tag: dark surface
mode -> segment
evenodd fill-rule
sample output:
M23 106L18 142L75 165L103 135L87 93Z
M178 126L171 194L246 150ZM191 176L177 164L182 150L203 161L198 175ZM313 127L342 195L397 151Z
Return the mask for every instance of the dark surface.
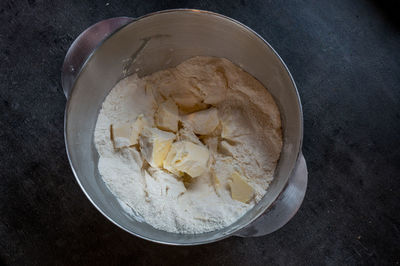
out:
M121 264L171 264L180 262L190 264L308 265L313 264L400 264L399 232L400 116L400 30L394 19L394 6L381 1L379 5L367 0L356 0L272 1L158 1L72 1L9 1L1 0L0 6L0 264ZM88 201L75 181L66 157L63 136L63 113L66 101L60 85L60 70L66 50L80 32L92 24L103 19L123 15L134 17L158 10L179 7L191 7L219 12L243 22L265 37L284 59L296 80L303 104L305 124L303 149L309 168L309 181L307 194L299 212L284 228L268 236L246 239L234 237L212 244L196 247L171 247L151 243L129 235L106 220Z

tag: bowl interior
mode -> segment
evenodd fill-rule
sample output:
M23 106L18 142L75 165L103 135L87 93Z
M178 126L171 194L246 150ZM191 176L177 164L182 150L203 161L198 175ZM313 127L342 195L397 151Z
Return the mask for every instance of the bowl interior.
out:
M66 109L65 134L67 150L72 168L79 184L92 203L111 221L132 234L157 242L180 245L190 245L211 242L230 235L248 224L266 210L282 191L295 165L301 144L302 134L302 117L300 104L295 86L287 69L273 49L256 34L243 25L229 18L213 13L194 10L172 10L145 16L117 31L102 43L87 61L76 81ZM104 184L97 168L98 156L93 140L97 116L103 101L114 85L122 78L135 72L142 76L163 69L175 66L186 59L199 55L213 56L227 58L257 78L270 92L279 106L283 125L284 145L273 182L263 199L245 215L232 225L217 231L194 235L186 235L170 233L158 230L128 214Z

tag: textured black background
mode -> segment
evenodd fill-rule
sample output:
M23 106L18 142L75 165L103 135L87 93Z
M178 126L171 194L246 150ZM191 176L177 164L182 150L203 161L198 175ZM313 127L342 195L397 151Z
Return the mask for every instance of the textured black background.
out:
M165 264L181 263L194 264L260 265L369 264L400 264L399 236L400 110L400 28L395 19L395 7L384 1L353 0L267 1L124 1L40 0L16 1L0 0L0 264L148 264L152 263ZM243 239L234 237L212 244L196 247L171 247L151 243L129 235L106 220L87 200L75 181L67 160L63 138L63 113L66 101L60 85L60 70L66 50L80 32L92 24L103 19L123 15L136 17L153 11L180 7L198 8L219 12L245 23L264 37L284 59L296 80L303 104L305 123L303 150L309 166L309 181L307 194L299 212L283 229L264 237Z

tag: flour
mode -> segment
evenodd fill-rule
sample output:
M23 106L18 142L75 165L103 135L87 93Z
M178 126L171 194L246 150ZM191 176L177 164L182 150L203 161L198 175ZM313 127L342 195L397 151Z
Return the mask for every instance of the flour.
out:
M95 131L95 145L100 156L98 168L103 180L127 212L158 229L178 233L189 234L213 231L230 225L252 208L265 194L272 179L282 146L281 121L278 109L272 97L257 80L226 59L207 57L195 57L182 63L175 68L157 72L151 75L141 78L134 75L121 80L112 90L105 100L100 111ZM134 123L138 115L144 115L150 127L156 127L154 116L160 103L170 98L178 105L180 117L186 117L190 113L216 107L220 123L209 135L195 135L190 125L182 122L175 141L185 140L208 148L210 155L208 162L208 170L200 176L187 181L161 168L149 166L144 160L138 145L116 150L113 146L110 134L110 125L120 123ZM254 191L254 196L246 203L233 199L229 187L232 172L238 172Z

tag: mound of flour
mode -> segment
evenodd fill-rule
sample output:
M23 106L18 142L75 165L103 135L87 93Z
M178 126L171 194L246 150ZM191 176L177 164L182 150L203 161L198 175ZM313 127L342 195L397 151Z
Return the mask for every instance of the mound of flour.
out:
M104 181L115 196L121 201L124 208L129 208L144 221L156 228L170 232L191 234L212 231L232 224L257 203L267 191L268 186L272 179L282 146L281 122L279 111L272 97L257 80L226 59L210 57L195 57L182 63L175 68L164 70L142 78L132 75L122 80L114 87L106 98L99 113L95 131L95 144L100 157L98 168ZM110 125L121 123L133 123L139 115L143 115L151 126L155 127L154 116L160 103L169 97L177 104L181 116L211 107L218 109L218 114L221 124L215 132L209 136L198 136L182 127L178 137L206 146L210 152L209 172L186 183L173 174L163 169L154 167L144 167L145 163L139 147L135 146L124 149L114 149L110 134ZM250 202L246 203L232 199L229 183L233 171L239 171L254 191L254 196ZM218 176L218 185L214 180Z

